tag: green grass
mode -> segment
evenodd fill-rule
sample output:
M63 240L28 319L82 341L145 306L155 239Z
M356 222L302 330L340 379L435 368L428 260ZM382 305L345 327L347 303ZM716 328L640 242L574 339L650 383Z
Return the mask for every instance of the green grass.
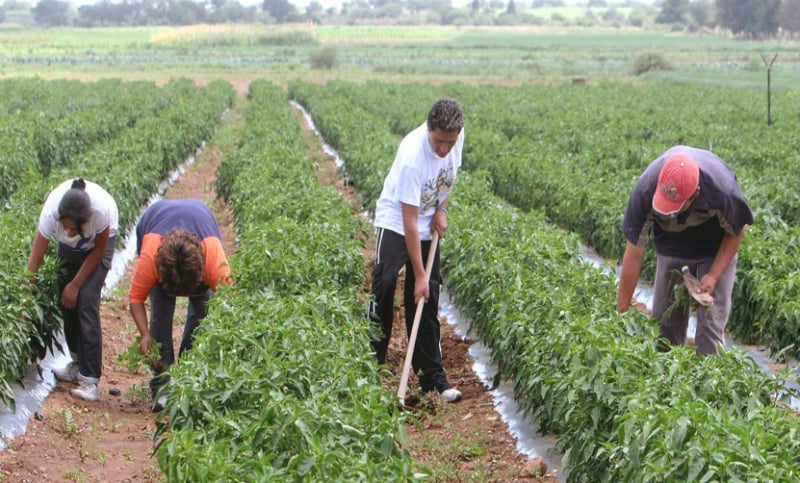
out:
M660 51L676 68L657 75L677 82L720 83L751 86L766 82L761 56L779 55L773 67L774 86L797 85L800 68L797 43L774 40L746 42L719 35L702 36L671 32L664 28L546 26L508 27L400 26L318 26L304 24L291 26L209 26L76 29L70 28L0 29L0 77L39 76L46 79L73 78L89 81L107 77L164 81L172 77L187 76L203 80L268 78L282 86L295 79L322 82L332 79L400 82L433 80L445 82L562 84L580 76L594 83L610 77L642 82L648 78L632 76L634 58L644 50ZM334 48L339 66L332 69L311 69L308 58L325 46Z

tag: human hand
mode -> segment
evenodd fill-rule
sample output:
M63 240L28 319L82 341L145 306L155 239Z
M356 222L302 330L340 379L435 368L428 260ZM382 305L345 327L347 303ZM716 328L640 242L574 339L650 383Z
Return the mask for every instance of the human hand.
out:
M711 294L714 292L718 279L714 276L707 273L701 278L699 286L699 291L702 293L706 293Z
M72 309L75 308L80 289L75 283L69 282L64 288L62 292L60 301L62 306L68 309Z
M443 237L448 227L447 215L445 211L437 209L435 212L432 222L431 228L432 232L437 232L441 239Z
M415 279L414 300L418 303L422 299L427 301L429 297L429 285L426 280L423 280L419 277Z
M149 332L141 336L140 347L142 354L148 354L153 342Z

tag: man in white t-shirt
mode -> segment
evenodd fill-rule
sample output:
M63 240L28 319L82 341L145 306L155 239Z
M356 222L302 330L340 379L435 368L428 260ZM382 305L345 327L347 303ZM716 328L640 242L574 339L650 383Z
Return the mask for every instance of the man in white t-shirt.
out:
M457 101L444 97L433 104L425 122L406 136L401 142L376 207L374 223L377 237L376 258L373 271L372 296L369 306L370 318L381 328L382 338L371 341L379 363L384 364L392 328L395 287L400 269L406 267L404 302L407 333L411 332L417 301L423 297L425 301L412 360L412 366L423 392L438 391L447 403L461 400L461 393L448 382L443 366L440 342L440 322L438 318L438 306L441 277L439 270L439 249L435 253L429 284L425 284L425 269L423 261L427 258L433 233L443 236L447 228L447 202L461 162L464 141L463 112Z
M99 400L98 384L102 369L102 335L100 315L101 291L112 262L118 229L118 207L113 197L97 184L78 178L63 182L50 192L42 209L27 266L28 270L34 274L38 272L51 240L55 240L58 244L57 257L63 264L58 283L61 291L60 301L64 318L64 334L72 360L65 368L53 370L57 380L79 383L78 387L71 390L71 394L89 401Z

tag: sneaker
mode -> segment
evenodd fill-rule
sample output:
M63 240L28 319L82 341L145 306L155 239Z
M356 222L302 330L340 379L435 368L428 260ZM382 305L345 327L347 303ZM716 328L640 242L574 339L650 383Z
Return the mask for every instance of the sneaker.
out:
M77 378L79 370L78 364L73 361L63 368L59 369L53 369L53 373L56 379L60 381L69 382L77 382Z
M94 383L80 382L78 387L70 391L71 394L80 398L86 401L99 401L99 394L98 385Z
M462 397L462 393L457 389L453 388L449 388L442 392L441 391L441 396L444 401L448 403L453 403L459 401Z
M166 405L167 401L167 396L165 395L161 395L153 406L152 411L153 413L157 413L162 411Z

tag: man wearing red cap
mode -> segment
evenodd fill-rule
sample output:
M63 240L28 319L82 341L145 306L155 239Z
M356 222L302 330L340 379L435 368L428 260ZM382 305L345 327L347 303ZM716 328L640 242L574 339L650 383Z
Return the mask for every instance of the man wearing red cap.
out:
M729 316L738 251L746 225L751 225L754 219L733 171L724 161L709 151L685 146L674 146L648 166L635 185L622 223L622 230L628 242L623 257L617 296L617 309L621 314L630 308L632 296L640 274L647 242L652 233L656 251L656 263L652 315L660 323L660 335L675 345L685 345L689 313L689 307L671 307L675 301L673 287L682 280L680 270L688 265L690 273L700 280L700 291L711 295L714 301L712 306L698 308L696 340L698 354L716 354L719 345L725 345L724 330Z

